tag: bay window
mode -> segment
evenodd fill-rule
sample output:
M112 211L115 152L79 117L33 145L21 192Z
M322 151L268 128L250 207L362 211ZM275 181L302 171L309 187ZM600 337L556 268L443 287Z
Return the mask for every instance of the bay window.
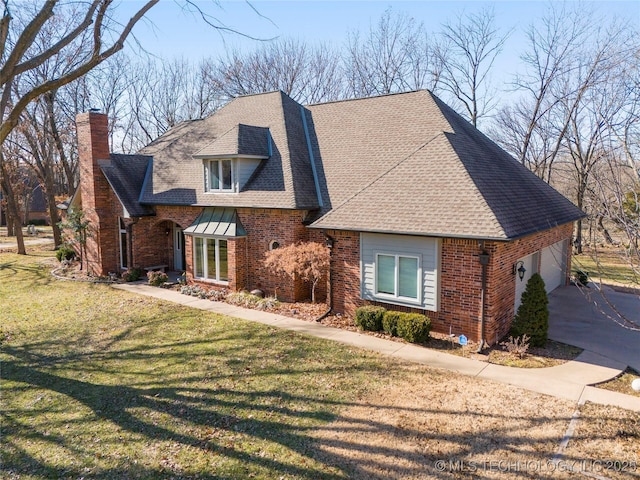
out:
M222 282L228 282L228 249L227 240L215 238L193 236L194 246L194 276L198 279L207 279Z

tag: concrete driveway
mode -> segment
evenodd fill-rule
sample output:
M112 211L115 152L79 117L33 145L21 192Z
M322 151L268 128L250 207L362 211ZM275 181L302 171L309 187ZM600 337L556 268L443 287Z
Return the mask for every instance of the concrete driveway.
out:
M607 302L628 319L633 321L640 327L640 295L618 293L604 286L603 294L594 286L584 289L572 286L558 288L549 295L549 338L580 347L629 366L640 372L640 332L625 328L617 324L614 320L623 323L619 316Z

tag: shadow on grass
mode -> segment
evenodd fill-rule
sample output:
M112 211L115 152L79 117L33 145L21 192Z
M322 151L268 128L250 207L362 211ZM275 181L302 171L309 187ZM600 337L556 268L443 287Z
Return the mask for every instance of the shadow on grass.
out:
M176 478L248 478L257 472L263 478L279 476L310 479L379 478L371 471L387 471L392 478L412 477L455 478L456 472L442 472L435 467L437 460L460 460L472 455L490 455L496 450L505 450L515 456L534 455L536 460L545 463L553 452L542 450L533 453L532 442L522 425L514 425L512 417L499 412L489 414L448 409L444 407L416 408L342 401L311 394L296 394L274 382L274 388L266 390L250 389L250 380L261 375L310 377L317 373L331 377L340 367L306 368L302 365L245 374L246 384L240 380L245 364L252 364L256 359L237 364L234 373L209 377L206 387L200 386L197 376L181 378L180 386L159 387L115 384L109 385L66 377L51 371L51 358L35 356L28 345L21 348L3 347L2 382L14 382L4 395L11 394L11 390L35 388L58 393L69 398L70 409L77 402L91 411L90 416L76 415L65 424L77 422L80 428L93 421L106 421L116 433L121 430L137 437L195 451L202 455L230 459L247 468L245 472L224 473L210 470L182 474L169 466L133 464L89 468L90 474L81 459L96 455L95 449L107 449L109 445L78 445L77 439L52 424L36 429L29 427L28 419L52 414L45 408L35 409L33 405L3 410L4 471L10 474L28 474L43 478L138 478L153 479ZM458 416L476 417L488 429L476 431L471 439L468 432L450 433L434 428L402 427L389 418L388 411L402 416L436 414L455 421ZM268 457L227 440L200 434L212 430L277 444L297 454L302 459L312 459L332 468L325 469L312 462L288 463L285 455ZM21 447L27 441L38 441L62 448L78 459L72 466L59 466L42 455L36 457ZM111 352L114 357L142 356L145 362L186 360L183 353L153 353L153 347ZM424 451L406 448L404 442L436 442L450 446L444 451ZM382 412L378 419L343 415L350 407L365 407ZM540 414L525 420L529 427L539 426L559 419ZM365 439L372 433L386 435L395 441L384 444L370 444ZM77 356L67 360L76 374L83 375L83 364ZM238 388L226 388L216 381L230 376L237 377ZM539 478L540 471L520 472L520 478ZM336 433L318 440L313 433L326 430ZM109 378L117 382L117 372L109 372ZM156 422L158 415L171 421ZM64 370L64 361L53 362ZM485 478L481 470L473 478ZM569 424L569 417L559 420ZM177 425L191 425L186 430Z

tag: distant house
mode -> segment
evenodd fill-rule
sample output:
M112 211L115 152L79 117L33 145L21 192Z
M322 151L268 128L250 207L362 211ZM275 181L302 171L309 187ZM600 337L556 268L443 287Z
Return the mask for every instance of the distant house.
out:
M49 214L43 189L36 179L31 175L25 172L24 179L24 188L20 199L23 205L21 215L21 224L26 225L34 221L42 223L50 224ZM6 226L7 222L7 216L2 199L2 194L0 191L0 226Z
M302 106L280 91L236 98L209 118L181 123L135 155L109 154L106 115L91 112L77 116L81 177L74 203L82 206L95 231L89 246L89 268L97 274L137 267L165 265L170 269L186 270L188 281L235 290L260 288L287 301L308 298L308 286L273 276L263 269L262 261L267 250L302 241L318 241L331 245L331 284L324 292L334 311L350 314L360 305L377 304L394 309L424 312L432 319L435 329L493 343L507 332L529 276L539 271L549 291L568 282L573 222L583 214L569 201L530 172L430 92L423 91Z

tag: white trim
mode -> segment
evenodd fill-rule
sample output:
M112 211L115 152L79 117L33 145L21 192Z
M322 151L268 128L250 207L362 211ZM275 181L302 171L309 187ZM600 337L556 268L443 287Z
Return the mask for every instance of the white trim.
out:
M234 159L224 158L209 158L203 161L204 173L204 183L205 181L204 189L205 193L237 193L236 176L236 163ZM223 184L222 173L222 168L223 162L228 162L230 162L230 167L231 179L230 177L231 188L227 189L221 188L211 188L211 166L213 162L218 162L218 168L217 177L219 186Z
M270 158L268 156L256 155L247 155L249 154L235 155L231 156L227 154L212 155L205 154L201 155L193 155L193 158L206 160L207 159L251 159L266 160Z
M228 243L227 238L224 238L208 236L192 235L193 247L193 274L195 280L227 285L229 284L228 253ZM214 244L216 264L215 278L209 278L206 275L209 270L208 265L207 244L207 240L215 240ZM221 240L227 242L227 279L225 280L220 279L220 244ZM197 264L196 257L197 253L196 240L200 238L203 242L202 255L202 276L197 276Z
M423 288L421 260L420 256L385 252L375 252L374 277L374 297L384 301L394 301L422 305L422 292ZM415 260L417 265L416 274L416 297L407 297L399 295L400 284L399 267L399 258L406 258ZM394 272L394 288L395 294L382 293L378 291L378 268L380 256L392 257L395 259Z

